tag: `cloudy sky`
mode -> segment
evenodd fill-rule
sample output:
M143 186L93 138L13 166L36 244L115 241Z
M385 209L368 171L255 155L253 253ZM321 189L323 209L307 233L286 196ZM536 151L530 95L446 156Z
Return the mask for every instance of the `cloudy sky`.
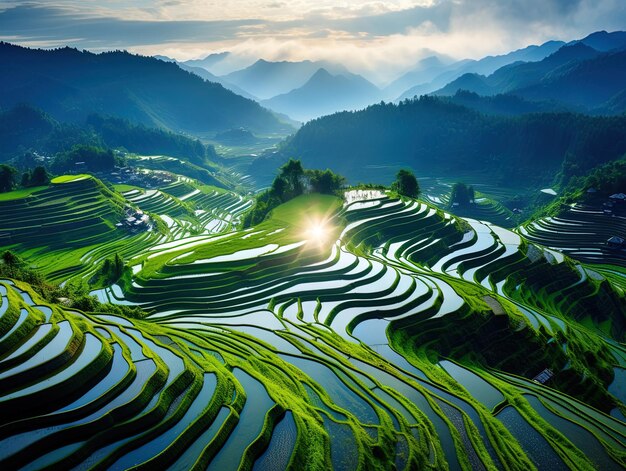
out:
M201 57L213 52L231 51L234 55L224 67L234 68L248 64L259 58L275 60L329 59L340 62L380 83L404 71L421 58L436 53L455 58L478 58L491 54L498 54L551 39L572 40L602 29L610 31L626 28L626 0L314 0L222 0L212 1L190 0L114 0L106 1L84 0L0 0L0 39L29 46L48 47L67 45L94 51L124 49L143 54L162 54L182 60Z

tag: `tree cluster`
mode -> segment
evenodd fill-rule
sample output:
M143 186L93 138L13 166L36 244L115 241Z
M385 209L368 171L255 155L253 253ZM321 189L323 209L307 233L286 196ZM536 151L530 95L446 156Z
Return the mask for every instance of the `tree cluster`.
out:
M7 192L13 190L16 185L17 171L14 167L4 164L0 164L0 192Z
M460 206L466 206L474 202L475 198L475 192L473 187L460 182L458 182L453 185L451 192L449 201L451 207L455 202Z
M50 182L50 176L44 166L37 166L32 170L28 170L22 174L21 186L25 188L30 187L34 187L46 185Z
M279 173L274 180L270 188L257 196L253 210L246 214L243 222L245 228L262 222L273 208L305 193L336 194L345 184L345 178L329 170L305 170L299 160L290 159L287 163L282 166Z
M31 170L29 169L23 173L21 180L18 185L18 171L15 167L5 164L0 164L0 193L12 191L18 187L26 188L30 187L41 186L48 184L50 180L50 176L43 166L38 166Z
M93 146L77 145L72 150L58 154L53 161L51 167L52 171L58 174L85 170L93 172L106 171L112 170L119 161L116 157L111 149L105 149L101 147Z
M392 184L391 189L402 195L410 197L415 198L419 195L420 191L419 185L417 180L414 174L410 170L402 169L397 172L396 179Z

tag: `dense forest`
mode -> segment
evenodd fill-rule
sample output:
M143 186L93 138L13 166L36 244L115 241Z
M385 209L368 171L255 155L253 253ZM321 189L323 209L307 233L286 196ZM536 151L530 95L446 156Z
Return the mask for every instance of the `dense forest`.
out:
M301 158L305 166L326 167L350 177L352 169L368 165L395 164L409 166L419 172L438 173L462 172L489 169L496 182L506 183L512 179L539 184L550 183L558 173L564 184L573 176L581 175L599 165L619 157L626 152L626 116L606 117L594 117L571 113L533 113L512 117L484 114L448 102L444 99L423 96L417 99L404 101L398 104L381 103L357 112L343 112L311 121L285 142L278 153L262 157L257 163L257 168L279 164L290 158Z

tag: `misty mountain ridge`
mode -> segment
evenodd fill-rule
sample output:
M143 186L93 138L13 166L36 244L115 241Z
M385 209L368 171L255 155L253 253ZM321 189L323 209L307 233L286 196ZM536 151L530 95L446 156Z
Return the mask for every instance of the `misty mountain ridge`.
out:
M476 61L472 60L461 61L449 65L448 69L433 79L426 77L417 82L397 98L401 100L434 92L445 87L449 83L466 74L475 74L488 76L503 67L518 62L538 62L553 54L566 45L571 46L580 43L602 53L626 48L626 32L619 31L613 32L599 31L591 34L582 39L566 43L562 41L548 41L538 46L532 45L506 54L494 56L488 56Z
M244 90L215 75L203 67L189 65L189 63L193 61L180 62L175 59L167 57L168 56L155 55L154 58L167 62L171 62L177 64L182 69L198 76L209 82L218 83L227 89L240 96L253 100L258 101L258 98L248 93Z
M183 63L188 66L193 67L199 67L209 71L210 72L212 67L221 62L230 56L232 54L226 51L219 53L213 53L208 55L201 59L195 59L184 61Z
M452 96L460 90L466 90L484 96L490 96L509 93L530 101L557 101L570 108L597 113L620 113L625 110L619 106L624 100L612 100L626 89L626 50L617 50L617 52L600 52L581 42L575 42L562 47L558 51L539 62L515 63L502 68L487 77L475 74L465 74L434 93L435 95Z
M270 99L278 95L284 94L302 86L321 68L325 69L334 74L345 74L350 72L344 66L326 61L309 61L291 62L287 61L273 62L260 59L253 64L241 70L233 72L222 77L226 81L239 87L262 100Z
M261 102L265 106L278 112L286 114L301 121L305 121L339 111L360 109L380 100L381 92L377 87L360 75L352 74L338 74L334 75L324 68L320 68L303 86L286 93Z

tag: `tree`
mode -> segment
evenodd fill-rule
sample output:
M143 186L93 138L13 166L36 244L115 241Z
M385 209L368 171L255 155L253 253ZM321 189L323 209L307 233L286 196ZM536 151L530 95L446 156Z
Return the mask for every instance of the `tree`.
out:
M343 176L336 174L329 169L323 171L319 170L307 170L306 175L308 178L312 193L313 192L325 194L334 194L344 186L346 180Z
M287 183L285 179L278 175L274 180L272 184L271 191L278 199L282 200L284 196L287 187Z
M50 181L50 177L46 169L42 166L38 166L33 169L30 178L30 186L42 186L48 184Z
M31 176L30 172L28 171L27 171L22 174L22 176L20 186L25 188L29 186L30 186Z
M21 266L25 265L24 260L19 256L13 252L8 250L4 252L0 257L0 261L5 264L9 266Z
M400 169L396 176L396 181L392 185L392 189L402 195L408 196L414 198L418 196L420 191L419 185L415 176L410 170L404 169Z
M460 206L465 206L469 204L473 200L474 192L473 188L468 186L463 183L458 182L453 185L450 198L450 203L451 207L455 202Z
M279 178L283 178L286 182L286 185L284 197L284 201L291 199L302 194L304 187L303 183L304 171L300 160L291 159L280 168L281 172Z
M14 167L4 164L0 164L0 192L7 192L12 190L16 184L16 180L18 172Z
M468 199L470 203L474 203L475 199L475 191L473 187L474 186L469 186L468 189Z

